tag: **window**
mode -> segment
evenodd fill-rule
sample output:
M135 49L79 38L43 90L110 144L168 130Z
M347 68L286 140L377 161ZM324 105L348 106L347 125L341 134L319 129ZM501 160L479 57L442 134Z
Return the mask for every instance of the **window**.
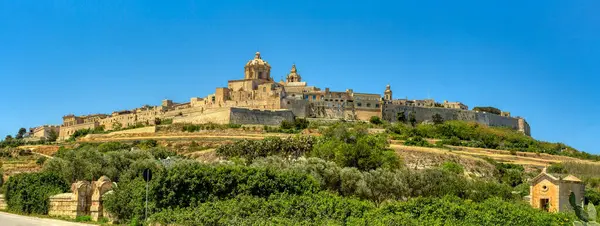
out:
M378 108L379 106L379 104L376 104L375 107Z
M361 103L357 103L357 106L360 107L363 105Z
M368 107L371 107L371 104L369 103L368 102L366 106Z

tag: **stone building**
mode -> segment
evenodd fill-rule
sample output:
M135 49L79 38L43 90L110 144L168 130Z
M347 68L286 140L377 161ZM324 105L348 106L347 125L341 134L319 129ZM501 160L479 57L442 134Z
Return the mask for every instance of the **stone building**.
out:
M63 117L63 123L60 127L59 134L59 140L63 140L68 138L76 132L74 131L85 129L96 129L100 128L100 120L101 120L110 116L103 114L97 114L80 116L76 116L71 114L72 115L67 115Z
M445 120L465 120L474 121L494 126L508 126L528 134L529 130L528 125L525 121L505 115L497 117L477 114L469 111L467 106L459 102L451 102L437 103L432 99L419 100L393 99L391 86L387 85L382 98L381 94L354 92L353 88L345 91L333 91L328 88L323 89L313 86L309 86L302 78L294 63L284 81L275 82L271 76L271 65L262 57L260 53L256 52L253 59L249 60L244 66L242 79L227 81L227 87L217 87L214 93L201 97L192 97L189 102L181 103L176 103L171 100L163 100L159 106L146 106L131 110L117 111L109 115L102 114L83 116L66 115L63 119L63 124L60 128L60 139L66 139L77 130L103 128L108 131L138 125L154 125L156 121L164 119L171 119L175 122L186 123L230 123L278 125L282 120L291 120L296 117L356 120L368 120L374 116L390 120L396 117L391 115L408 110L403 108L424 108L418 111L417 120L430 120L429 115L442 109L450 110L441 112Z
M26 138L27 141L34 141L45 140L49 139L52 135L53 132L57 137L60 132L60 126L54 125L41 125L43 126L33 127L35 128L30 128Z
M545 167L541 173L530 181L530 203L532 207L541 209L550 212L563 212L572 210L572 207L569 202L569 197L571 193L574 193L577 203L583 203L585 192L585 186L581 180L572 175L568 175L564 177L556 176L547 173Z
M446 99L442 104L444 108L450 108L455 109L468 110L468 106L463 104L464 103L458 102L448 102Z

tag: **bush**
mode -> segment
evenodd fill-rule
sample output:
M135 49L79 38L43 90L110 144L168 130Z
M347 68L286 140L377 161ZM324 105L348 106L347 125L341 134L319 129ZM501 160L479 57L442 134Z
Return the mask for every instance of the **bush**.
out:
M92 220L91 217L92 216L86 215L84 216L77 216L75 219L76 222L90 222Z
M427 141L422 138L423 137L412 137L408 139L404 142L404 145L411 146L431 147L433 147L433 145Z
M464 172L464 167L461 165L455 162L445 162L441 165L441 169L458 175L462 175Z
M285 194L277 195L267 198L256 197L243 195L227 200L205 203L193 208L177 209L165 209L151 216L150 222L165 225L319 225L344 224L351 219L361 219L366 212L375 208L373 204L353 199L348 199L325 193L298 196Z
M35 213L36 214L47 214L50 196L68 191L69 186L61 177L56 174L48 172L42 172L40 173L24 173L15 175L10 177L6 184L5 195L9 210L27 214Z
M323 131L323 135L315 145L309 156L316 157L331 161L343 167L355 167L361 170L370 170L382 167L396 169L400 167L400 160L397 156L394 151L388 148L387 136L383 134L372 135L367 133L366 129L362 127L349 127L346 125L338 124L329 127L327 130Z
M195 162L183 161L163 171L159 170L154 174L154 178L150 183L149 206L150 210L173 208L182 208L199 205L205 202L232 198L238 195L250 195L258 197L268 197L273 194L281 193L294 194L314 193L318 190L318 183L310 176L297 172L286 170L280 170L261 168L254 168L231 165L208 166ZM105 200L105 207L120 219L142 219L144 207L145 185L142 179L138 177L132 181L120 183L112 195L107 196Z
M41 166L42 165L44 164L47 159L48 158L44 156L40 156L36 161L36 164Z
M475 203L450 196L439 198L417 198L402 202L392 201L377 207L368 202L361 201L351 198L343 198L325 193L297 196L289 195L279 195L268 198L241 196L229 200L205 203L194 208L176 209L166 209L151 216L150 222L154 224L173 225L317 225L571 225L573 218L569 215L548 213L532 208L526 204L506 202L500 199L490 199L480 203Z
M217 155L228 158L232 158L236 157L240 158L244 158L250 161L258 157L264 157L272 155L289 156L296 158L299 157L308 152L312 149L315 142L315 138L310 136L296 136L283 139L279 137L268 137L262 140L239 140L232 144L227 144L219 146L216 150Z
M499 115L501 115L501 111L499 109L492 107L475 107L471 110L476 111L485 112L494 114Z
M127 150L127 149L131 148L131 146L123 143L117 142L107 142L101 144L97 147L98 151L103 153L113 151Z
M455 121L447 121L441 124L431 125L421 124L413 128L400 123L394 123L387 128L388 132L393 134L400 138L406 139L419 136L425 138L438 139L442 139L442 143L448 145L475 147L482 148L499 149L513 151L514 155L517 152L527 152L544 153L556 155L561 155L584 159L600 160L600 156L582 152L561 143L550 143L536 140L510 128L496 127L490 127L473 122Z
M92 145L82 145L74 149L69 149L61 148L55 155L53 159L48 159L44 165L43 170L55 173L60 176L66 181L70 183L80 180L94 180L104 175L108 176L112 181L119 182L122 176L128 178L137 173L138 168L149 167L158 164L157 159L163 159L176 154L174 152L162 147L149 148L148 150L130 149L111 151L111 147L117 147L121 145L110 144L102 148L105 152L98 151L102 145L96 147ZM153 145L145 144L151 146Z
M444 120L442 116L439 114L437 113L433 115L432 118L433 123L437 125L442 124L443 124Z
M134 145L141 149L145 150L159 146L156 140L143 140L138 142L139 141L134 142Z
M370 123L377 125L381 125L383 122L380 117L376 116L372 116L369 120Z

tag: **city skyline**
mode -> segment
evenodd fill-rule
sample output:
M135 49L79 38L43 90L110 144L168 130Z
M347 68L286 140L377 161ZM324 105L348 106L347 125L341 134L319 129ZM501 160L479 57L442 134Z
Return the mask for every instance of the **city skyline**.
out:
M525 118L531 126L533 137L540 140L564 143L585 152L600 154L592 139L600 128L590 112L599 110L595 102L599 100L595 87L600 71L596 63L600 54L600 34L592 28L598 25L598 16L587 10L598 4L590 1L578 5L553 1L543 4L523 3L519 9L512 8L510 3L442 3L432 8L425 3L372 3L359 5L307 2L303 4L286 3L252 4L241 2L216 3L206 7L200 2L173 3L168 5L134 1L126 3L48 3L0 2L0 28L4 35L0 39L0 72L8 85L0 93L8 99L1 117L0 134L15 134L20 127L27 128L44 124L60 124L60 118L70 113L77 114L106 113L138 107L146 104L157 105L165 98L183 102L194 96L202 97L213 92L214 87L225 87L227 80L243 76L243 65L258 49L272 66L272 77L277 81L288 73L292 64L296 64L303 80L314 86L341 91L350 88L356 92L382 94L386 84L392 84L395 97L418 99L432 98L438 101L460 101L470 106L493 106ZM477 12L464 7L473 4L481 6ZM405 11L406 5L411 5L414 12Z

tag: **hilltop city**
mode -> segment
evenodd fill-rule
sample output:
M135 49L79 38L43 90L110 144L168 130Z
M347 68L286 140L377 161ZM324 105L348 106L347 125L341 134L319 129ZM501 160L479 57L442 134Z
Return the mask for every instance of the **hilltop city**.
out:
M27 136L28 141L46 138L52 133L59 133L58 140L66 140L78 130L91 129L113 130L138 125L154 125L161 120L169 119L176 123L198 123L276 125L286 120L292 120L296 117L324 119L368 120L374 116L392 122L397 120L399 116L412 117L419 122L431 120L434 115L439 115L445 120L455 120L472 121L491 126L509 127L530 136L529 124L522 117L512 117L509 112L469 110L468 106L460 102L445 102L439 103L431 99L420 100L394 99L391 85L386 85L383 95L371 93L359 93L350 88L344 91L332 91L328 88L323 89L308 85L302 78L294 63L284 81L275 82L271 76L271 66L257 51L252 59L244 65L244 78L236 80L229 80L226 87L216 88L215 92L204 97L192 97L189 102L176 103L171 100L163 100L160 106L144 106L130 110L115 111L109 114L76 115L70 114L64 116L62 125L47 125L31 128Z

